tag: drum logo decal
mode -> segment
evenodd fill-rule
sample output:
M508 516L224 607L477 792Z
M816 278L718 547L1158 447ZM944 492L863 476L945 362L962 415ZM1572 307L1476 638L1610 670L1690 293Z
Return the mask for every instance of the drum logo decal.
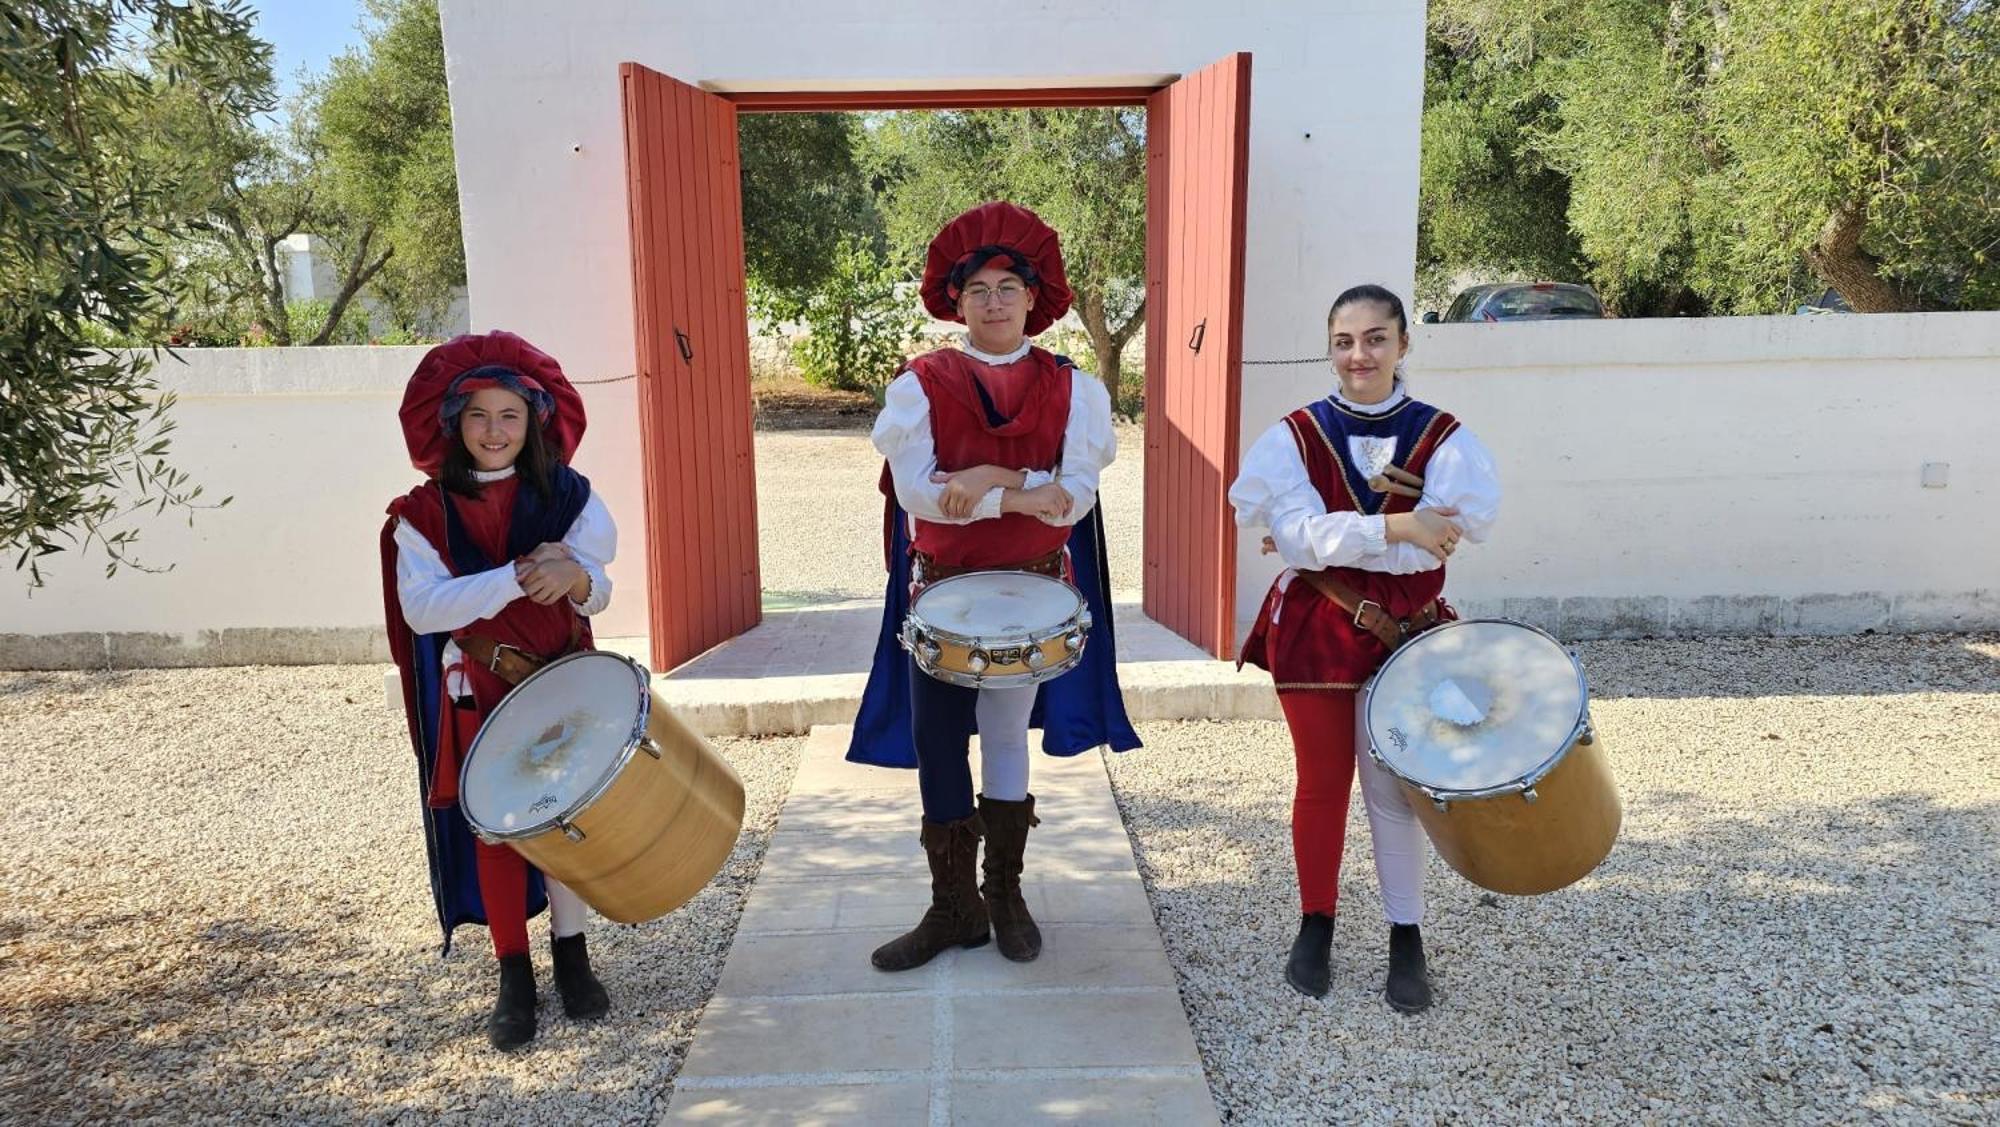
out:
M557 805L559 800L554 794L545 794L528 807L528 813L540 813Z
M1399 727L1392 726L1387 729L1387 734L1399 752L1406 752L1408 748L1408 739Z
M1024 659L1024 655L1029 647L1021 646L993 649L988 651L989 660L996 665L1007 665L1020 664Z

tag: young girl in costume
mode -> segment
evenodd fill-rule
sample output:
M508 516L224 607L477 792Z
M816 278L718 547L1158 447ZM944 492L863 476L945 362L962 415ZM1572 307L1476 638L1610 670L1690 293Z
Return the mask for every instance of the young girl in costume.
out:
M514 849L474 839L457 807L459 770L482 721L516 683L553 658L592 646L588 617L604 609L611 595L605 567L615 554L617 530L586 479L568 466L586 425L582 401L553 359L513 333L495 332L457 338L428 352L409 381L400 414L411 462L428 480L391 504L383 536L385 607L392 650L401 669L412 740L419 759L432 887L448 950L453 927L462 922L487 923L498 962L498 996L487 1024L490 1041L503 1051L525 1045L536 1034L536 983L528 952L527 919L546 902L551 919L554 977L566 1014L575 1019L597 1018L608 1010L608 996L591 969L584 937L586 906L572 891L534 871Z
M1291 826L1303 918L1285 968L1288 983L1309 996L1323 996L1329 988L1331 942L1349 798L1358 769L1390 936L1385 998L1397 1010L1416 1013L1431 1005L1431 989L1421 937L1425 836L1394 779L1374 763L1358 730L1357 693L1402 639L1454 614L1441 598L1446 563L1463 540L1483 542L1496 517L1500 491L1491 455L1451 414L1409 397L1399 372L1410 345L1401 300L1381 286L1363 285L1340 294L1328 316L1330 355L1339 383L1332 393L1289 414L1252 445L1228 494L1240 527L1267 530L1266 546L1287 565L1269 591L1242 658L1271 672L1294 745L1297 776Z

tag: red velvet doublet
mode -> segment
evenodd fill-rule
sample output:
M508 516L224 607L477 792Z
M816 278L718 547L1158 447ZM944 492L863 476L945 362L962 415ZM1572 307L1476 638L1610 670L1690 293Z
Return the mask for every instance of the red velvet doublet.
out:
M1053 470L1061 456L1070 413L1071 371L1045 350L1032 346L1023 358L1007 365L989 365L956 348L935 350L909 362L929 400L931 426L939 470L950 473L984 464L1024 470ZM953 567L1004 567L1048 555L1066 546L1071 528L1047 524L1031 514L1011 513L961 526L916 520L913 548ZM993 426L988 401L994 414L1007 421Z

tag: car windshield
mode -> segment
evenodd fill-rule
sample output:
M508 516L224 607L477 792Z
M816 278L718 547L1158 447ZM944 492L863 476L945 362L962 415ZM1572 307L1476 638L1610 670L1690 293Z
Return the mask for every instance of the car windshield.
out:
M1597 303L1588 293L1567 289L1520 288L1498 292L1488 301L1487 312L1497 318L1542 317L1601 317L1601 310Z

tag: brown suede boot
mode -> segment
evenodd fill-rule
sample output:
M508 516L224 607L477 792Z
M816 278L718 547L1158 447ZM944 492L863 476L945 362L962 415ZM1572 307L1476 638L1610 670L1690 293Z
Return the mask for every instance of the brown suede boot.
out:
M980 887L1001 954L1013 961L1023 962L1035 960L1041 951L1041 936L1022 895L1020 882L1026 838L1030 827L1040 824L1034 813L1034 795L1019 801L996 800L980 795L979 812L986 825L987 835L983 869L985 880Z
M875 950L870 959L875 967L888 972L918 968L952 946L972 948L984 945L990 939L988 914L980 896L977 880L978 841L983 829L977 812L966 818L946 823L923 823L921 837L931 872L932 903L915 928Z

